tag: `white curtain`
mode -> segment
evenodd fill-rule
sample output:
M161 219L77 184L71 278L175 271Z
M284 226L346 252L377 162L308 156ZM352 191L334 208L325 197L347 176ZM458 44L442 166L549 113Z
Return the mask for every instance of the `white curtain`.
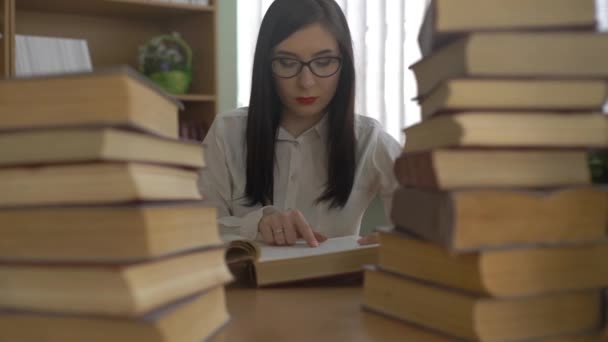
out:
M596 13L597 27L599 31L608 31L608 0L597 0L595 1L596 5Z
M422 19L426 0L336 0L346 15L351 31L354 45L357 79L356 102L356 112L379 120L387 132L403 143L402 129L421 120L418 105L412 99L416 93L415 79L407 67L420 58L420 51L417 44L418 29ZM251 73L254 49L261 19L273 0L238 0L238 104L245 107L248 103L251 84Z

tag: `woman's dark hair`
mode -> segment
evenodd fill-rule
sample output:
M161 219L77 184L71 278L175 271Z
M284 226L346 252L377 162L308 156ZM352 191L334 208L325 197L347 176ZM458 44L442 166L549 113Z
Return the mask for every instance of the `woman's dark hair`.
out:
M268 205L273 203L273 172L275 160L275 143L278 129L281 119L282 105L275 87L271 66L273 50L278 44L297 31L309 25L319 23L332 33L337 41L342 59L342 63L336 92L328 107L328 144L327 148L328 166L327 183L324 191L316 202L329 202L331 208L344 207L349 197L354 183L356 139L354 129L354 112L355 76L351 36L345 16L337 3L333 0L275 0L269 8L262 22L255 51L252 78L252 84L246 131L247 149L247 176L245 194L249 205Z

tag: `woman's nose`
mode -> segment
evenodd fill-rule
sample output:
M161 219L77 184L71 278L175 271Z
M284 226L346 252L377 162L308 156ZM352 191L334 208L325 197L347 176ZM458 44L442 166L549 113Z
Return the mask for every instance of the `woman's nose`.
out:
M305 65L298 76L298 85L303 88L308 88L312 87L315 83L316 82L315 77L311 70L309 66Z

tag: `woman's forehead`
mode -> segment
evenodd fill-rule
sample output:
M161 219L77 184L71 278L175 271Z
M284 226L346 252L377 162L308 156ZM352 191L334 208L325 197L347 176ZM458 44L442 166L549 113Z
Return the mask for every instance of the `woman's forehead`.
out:
M339 53L338 44L333 34L323 26L320 24L312 24L301 29L295 32L276 46L274 50L274 54L286 54L301 58L310 58L320 54L334 54Z

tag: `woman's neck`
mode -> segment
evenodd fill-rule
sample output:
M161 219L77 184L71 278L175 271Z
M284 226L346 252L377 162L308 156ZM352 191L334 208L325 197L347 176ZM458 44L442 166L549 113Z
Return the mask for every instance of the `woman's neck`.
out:
M322 119L325 114L324 112L319 113L321 114L307 116L303 116L287 113L283 113L282 119L281 126L295 138L299 137L300 135L308 130L314 126Z

